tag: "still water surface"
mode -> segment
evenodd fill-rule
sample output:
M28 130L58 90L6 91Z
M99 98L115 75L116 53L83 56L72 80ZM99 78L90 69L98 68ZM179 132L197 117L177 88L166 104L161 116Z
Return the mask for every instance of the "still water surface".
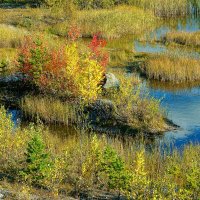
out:
M188 143L200 143L200 84L193 84L196 86L192 87L191 85L179 86L177 87L172 85L159 83L153 84L149 83L150 93L154 98L162 99L162 104L167 110L168 114L168 118L172 120L176 124L180 126L180 130L165 133L163 141L174 141L175 146L180 147ZM150 38L154 38L158 39L158 40L168 32L173 30L182 31L192 32L196 31L200 31L200 19L195 17L190 17L186 19L179 20L174 24L167 23L158 28L150 33ZM136 52L155 53L179 54L179 55L192 57L200 59L200 53L195 51L191 49L186 51L182 49L178 48L170 49L162 44L151 44L151 42L144 43L138 41L134 41L134 49Z

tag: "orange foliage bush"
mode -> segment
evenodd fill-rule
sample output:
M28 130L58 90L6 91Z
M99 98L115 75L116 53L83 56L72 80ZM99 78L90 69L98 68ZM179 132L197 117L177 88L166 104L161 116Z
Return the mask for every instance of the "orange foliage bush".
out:
M87 52L80 52L77 44L76 40L79 36L79 32L72 29L69 34L69 38L71 38L71 42L68 43L67 47L63 46L58 49L54 49L49 47L48 43L45 43L42 37L31 38L30 36L25 38L24 43L20 49L18 54L17 65L20 71L28 77L28 80L37 86L44 91L49 91L60 94L70 96L81 97L86 100L92 100L97 98L101 88L100 84L105 74L105 68L107 64L108 60L108 53L103 53L102 48L106 46L106 41L99 39L99 35L95 35L92 40L88 47L89 47Z

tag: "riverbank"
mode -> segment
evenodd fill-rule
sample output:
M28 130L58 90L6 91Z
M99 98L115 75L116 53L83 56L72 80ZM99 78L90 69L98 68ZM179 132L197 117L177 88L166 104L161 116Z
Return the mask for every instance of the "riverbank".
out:
M47 123L70 125L85 126L92 129L94 131L99 131L105 133L116 133L121 134L136 135L140 132L146 133L147 135L164 133L166 131L173 130L177 128L172 122L166 119L164 112L159 106L159 101L152 99L148 99L149 97L142 94L136 79L135 83L130 80L125 81L121 76L120 89L116 89L119 91L106 92L102 97L93 102L84 104L79 98L68 99L50 94L42 94L43 92L35 90L34 87L21 80L22 76L14 77L6 78L1 80L1 102L8 107L13 106L20 109L24 114L25 117L35 120L39 118ZM134 84L135 84L135 88L130 97L129 91L131 91ZM141 98L140 95L144 95Z

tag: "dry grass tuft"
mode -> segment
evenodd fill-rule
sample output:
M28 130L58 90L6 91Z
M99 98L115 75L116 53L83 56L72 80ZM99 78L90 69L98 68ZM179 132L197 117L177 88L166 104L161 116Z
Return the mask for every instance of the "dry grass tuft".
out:
M163 42L171 43L175 43L177 44L190 46L195 47L200 47L200 31L196 32L192 32L176 31L172 31L174 32L170 32L166 34L166 35L163 39L162 38Z
M191 82L200 80L200 60L199 60L192 58L176 57L165 55L158 55L158 56L150 58L142 67L142 69L148 78L166 82L170 81L171 82L177 83L186 82Z
M21 29L8 25L1 24L0 27L0 47L3 48L16 48L20 46L23 38L25 36L26 32L25 30Z

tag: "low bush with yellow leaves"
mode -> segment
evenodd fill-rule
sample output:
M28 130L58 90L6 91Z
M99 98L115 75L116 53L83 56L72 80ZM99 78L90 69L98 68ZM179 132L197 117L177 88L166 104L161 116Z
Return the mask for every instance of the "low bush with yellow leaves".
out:
M89 48L84 52L80 52L77 42L73 40L68 43L66 47L59 47L59 49L52 49L44 42L42 37L30 38L32 37L25 37L24 43L19 51L17 62L17 66L22 73L26 75L27 79L33 84L37 86L41 90L45 91L49 91L58 95L76 97L81 98L86 101L96 100L98 96L101 91L101 87L100 83L104 77L104 73L105 71L104 66L105 62L101 62L94 52ZM94 47L101 48L101 46ZM98 52L101 51L98 48Z

